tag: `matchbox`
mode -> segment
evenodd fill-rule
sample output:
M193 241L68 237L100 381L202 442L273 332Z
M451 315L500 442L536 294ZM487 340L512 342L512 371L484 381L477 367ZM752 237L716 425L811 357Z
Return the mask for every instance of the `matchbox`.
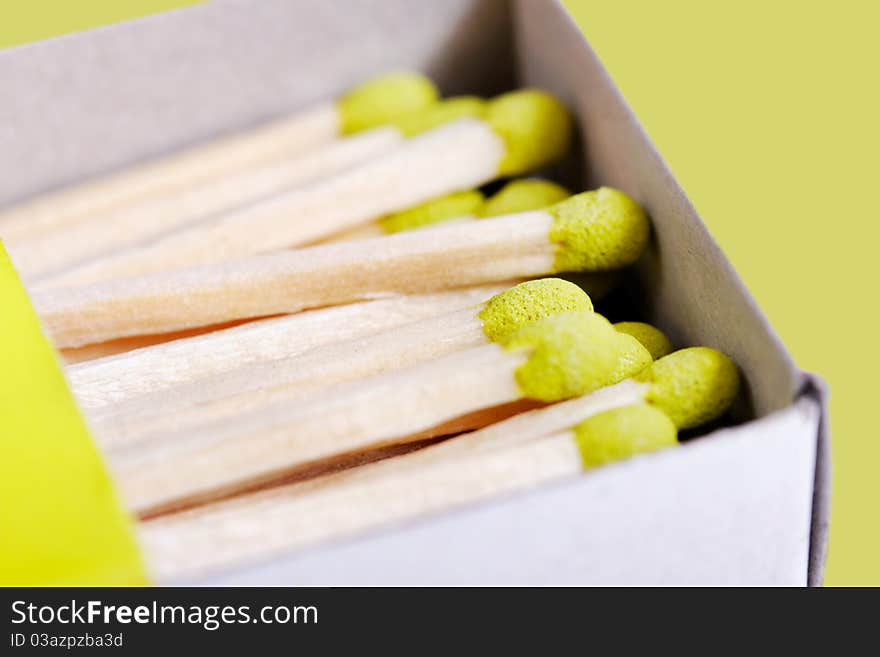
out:
M577 116L580 150L553 173L577 190L607 185L625 190L647 209L654 226L653 245L615 301L663 329L680 346L703 344L723 350L739 364L746 387L732 426L725 426L674 449L610 466L558 484L407 523L355 539L276 556L273 560L183 583L308 585L415 584L739 584L812 585L822 582L827 534L830 467L826 389L820 380L797 367L713 239L563 5L554 0L441 0L431 3L379 0L343 4L285 0L218 0L189 8L0 53L0 75L5 93L1 106L0 205L262 122L334 94L371 74L400 67L428 72L446 94L492 94L526 84L544 88L563 99Z

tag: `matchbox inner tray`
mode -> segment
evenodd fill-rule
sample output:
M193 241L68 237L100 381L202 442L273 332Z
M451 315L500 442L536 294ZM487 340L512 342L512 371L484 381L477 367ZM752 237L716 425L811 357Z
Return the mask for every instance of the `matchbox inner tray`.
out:
M4 92L0 110L0 206L228 132L239 130L335 94L370 75L390 69L417 68L431 75L446 93L492 94L523 85L542 86L567 102L579 120L581 150L552 175L580 190L605 184L623 189L646 207L654 224L654 246L613 302L622 303L669 334L677 346L704 344L724 350L741 366L747 390L736 412L737 423L666 451L606 467L573 480L416 521L351 540L292 553L191 583L331 585L352 584L818 584L822 580L827 534L830 463L825 389L820 379L799 370L714 241L564 7L554 0L438 0L428 3L393 0L318 3L305 0L216 0L189 8L1 52L0 71Z

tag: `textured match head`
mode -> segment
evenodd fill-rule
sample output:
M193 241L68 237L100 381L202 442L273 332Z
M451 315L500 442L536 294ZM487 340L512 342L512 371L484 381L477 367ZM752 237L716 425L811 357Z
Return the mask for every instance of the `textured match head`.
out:
M423 75L415 72L395 72L372 78L349 91L337 100L337 106L342 134L349 134L389 123L405 115L425 109L436 103L439 97L438 90L430 79Z
M528 323L565 312L574 311L592 311L593 307L589 296L575 284L556 278L547 278L521 283L496 295L487 301L479 314L485 334L490 341L499 342Z
M400 212L385 216L379 222L380 227L387 233L394 233L411 230L461 217L478 215L486 199L478 189L450 194L434 199Z
M579 271L598 272L614 270L633 264L641 255L648 245L650 234L650 224L646 214L639 204L622 192L611 188L603 187L598 190L577 194L547 209L554 219L550 232L550 240L558 245L554 265L557 271Z
M632 377L641 372L653 362L650 353L642 343L631 335L618 332L616 343L618 358L616 367L607 377L604 385L611 385Z
M589 418L572 429L579 449L584 467L586 469L675 445L677 444L677 429L671 419L661 410L647 404L634 404L605 411Z
M574 127L569 112L561 102L548 93L534 89L525 89L504 94L493 99L488 104L486 120L505 142L506 154L499 166L499 175L504 176L518 175L539 168L559 159L570 149Z
M523 179L511 181L488 199L482 209L480 216L486 218L546 208L568 198L571 194L567 189L555 183L540 179Z
M667 336L658 329L649 324L641 322L619 322L614 324L614 328L618 331L629 335L637 339L649 352L653 360L656 360L667 355L673 351L673 347L671 342Z
M507 351L527 353L527 358L516 370L516 381L524 397L546 402L552 402L579 396L605 386L618 367L620 336L606 319L595 312L568 312L531 322L501 340L502 345Z
M457 119L468 118L485 119L488 105L487 101L479 97L473 96L461 96L448 98L422 109L407 113L392 122L404 135L411 137Z
M676 351L657 360L634 378L639 381L652 384L644 399L666 413L679 429L692 428L716 419L728 411L737 396L740 383L739 373L734 362L722 352L706 347L693 347Z

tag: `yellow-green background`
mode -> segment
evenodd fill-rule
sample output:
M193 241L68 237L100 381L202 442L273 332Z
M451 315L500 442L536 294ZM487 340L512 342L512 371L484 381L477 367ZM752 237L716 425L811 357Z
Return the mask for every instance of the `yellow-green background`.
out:
M741 0L735 4L689 0L567 0L568 5L695 204L802 367L819 372L831 383L834 484L832 527L827 584L880 584L880 434L873 412L880 409L873 377L880 374L875 333L878 328L880 185L880 95L878 91L880 3L867 0L808 2L789 0ZM0 5L0 48L187 4L184 0L4 0Z

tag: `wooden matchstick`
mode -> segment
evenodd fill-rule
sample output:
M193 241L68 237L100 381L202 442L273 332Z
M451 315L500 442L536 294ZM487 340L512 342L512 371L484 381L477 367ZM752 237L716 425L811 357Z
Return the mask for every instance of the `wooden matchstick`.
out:
M42 235L25 240L7 239L9 250L22 276L27 279L31 287L75 284L88 279L89 260L129 246L133 246L196 221L239 209L342 171L362 162L389 152L402 143L405 137L394 127L386 126L377 128L337 141L300 157L273 161L209 180L178 191L120 207L106 213L98 213Z
M510 182L487 200L478 190L455 193L428 201L412 208L386 216L372 223L357 227L333 236L325 241L338 241L352 239L361 239L428 227L443 223L455 221L462 222L546 208L563 200L572 194L566 189L555 183L539 179L523 179Z
M648 243L650 226L644 211L621 191L605 188L580 194L549 208L482 221L432 228L430 240L415 230L384 237L336 243L253 257L234 262L67 289L38 291L32 295L34 304L57 347L72 347L133 335L159 333L367 299L392 292L417 293L569 271L609 271L629 265L639 257Z
M565 108L552 96L534 90L509 93L488 103L485 119L465 118L447 123L416 136L383 157L236 211L194 222L181 229L163 234L147 243L115 252L42 282L43 285L71 285L220 262L318 241L322 238L441 195L476 187L497 177L521 173L557 159L569 148L572 122ZM27 257L11 254L19 270L28 273Z
M724 414L735 397L739 382L735 365L717 351L700 348L696 351L684 350L662 359L646 370L647 383L630 380L577 399L526 413L489 427L416 452L306 482L265 490L141 523L138 534L153 575L161 582L202 573L329 540L334 540L439 511L522 490L608 463L677 444L677 420L693 427ZM690 393L686 410L677 406L682 398L667 393L682 384ZM660 373L647 374L660 363Z
M577 396L621 380L650 363L650 356L635 338L616 331L604 318L591 312L569 312L529 323L498 343L462 351L427 363L323 390L300 403L284 403L181 435L157 445L146 443L123 451L108 453L121 493L133 510L144 515L188 501L206 500L264 480L269 480L339 455L410 441L410 436L429 437L423 432L470 413L526 399L549 402Z
M334 342L328 346L236 368L224 367L219 375L194 377L181 385L160 385L148 394L127 394L122 403L114 403L89 414L94 434L109 449L127 447L138 441L154 444L164 436L197 430L201 426L282 403L293 403L304 394L336 384L411 366L462 350L499 341L526 323L563 312L593 310L590 298L578 286L560 279L543 279L522 283L497 294L484 303L391 328L382 332ZM119 378L127 378L142 392L145 386L130 372L120 372ZM95 396L75 382L74 390L79 399ZM111 383L117 398L121 398L115 378Z
M509 286L499 285L463 289L433 294L402 296L328 308L263 320L133 351L125 354L67 367L67 376L80 407L91 414L102 407L188 383L201 386L203 381L228 376L233 371L272 361L281 361L318 348L379 333L410 323L477 305Z
M0 212L0 237L12 244L47 234L98 214L108 212L127 204L189 188L193 185L275 159L287 158L329 142L338 137L381 125L412 111L422 109L436 102L438 94L430 80L417 73L396 73L373 78L332 102L323 102L292 115L245 132L222 138L89 182L55 192Z
M209 223L225 213L248 212L249 206L301 187L306 184L344 172L361 163L389 153L418 131L463 116L482 116L485 112L485 101L472 97L460 97L436 103L422 112L404 117L396 122L336 141L305 156L284 161L273 161L262 166L238 172L150 201L128 206L106 215L98 215L24 244L13 244L11 253L31 288L74 285L131 273L133 251L123 250L127 247L152 249L159 248L154 242L164 236L174 236L177 229L185 230L203 220ZM116 270L113 262L122 263L123 269Z

